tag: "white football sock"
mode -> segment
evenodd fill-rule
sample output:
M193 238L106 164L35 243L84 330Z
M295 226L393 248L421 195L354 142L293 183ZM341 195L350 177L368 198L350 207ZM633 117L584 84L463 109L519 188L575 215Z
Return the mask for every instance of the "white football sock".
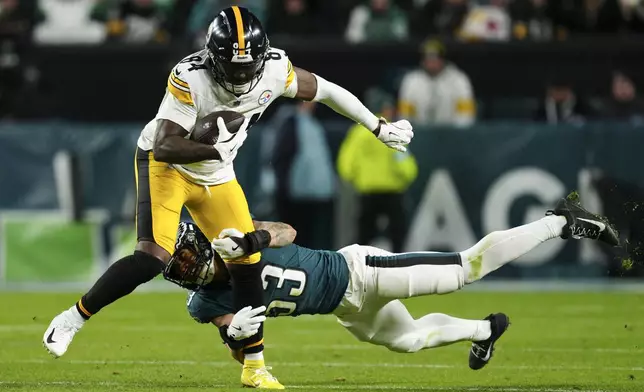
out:
M429 314L415 321L417 326L428 332L424 348L438 347L460 341L480 341L488 339L491 335L491 329L490 322L486 320L472 320L462 319L439 313Z
M245 360L264 360L263 353L263 351L258 353L253 353L245 354L244 357Z
M476 281L506 264L527 253L545 241L559 237L562 233L562 229L566 224L566 217L551 215L531 223L503 231L491 232L471 248L460 253L462 260L466 284Z

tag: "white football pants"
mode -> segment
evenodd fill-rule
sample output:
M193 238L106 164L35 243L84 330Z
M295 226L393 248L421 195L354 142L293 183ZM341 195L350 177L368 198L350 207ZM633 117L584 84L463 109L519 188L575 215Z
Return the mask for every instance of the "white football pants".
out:
M461 341L478 341L487 339L491 334L489 321L460 319L443 314L432 313L415 320L399 299L434 294L447 294L479 279L533 249L543 242L561 236L561 231L566 222L565 218L557 216L548 216L535 222L504 231L492 232L471 248L459 253L417 252L396 254L374 247L354 245L338 250L345 257L350 271L350 283L344 298L334 314L338 317L338 321L360 340L385 347L398 352L415 352L423 349L437 347Z

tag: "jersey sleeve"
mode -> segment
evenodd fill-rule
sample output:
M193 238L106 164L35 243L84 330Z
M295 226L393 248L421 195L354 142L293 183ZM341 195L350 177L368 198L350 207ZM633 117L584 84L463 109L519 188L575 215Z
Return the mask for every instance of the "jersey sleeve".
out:
M294 98L297 93L297 85L296 74L293 66L290 60L287 59L287 68L286 75L285 91L283 95L287 97Z
M166 93L159 109L157 116L158 119L165 119L176 123L183 127L186 131L190 132L196 123L198 112L188 83L177 76L174 69L168 79L167 88Z
M178 76L179 74L177 67L174 68L170 74L167 84L167 88L170 93L176 98L183 103L187 105L194 106L194 102L188 82Z

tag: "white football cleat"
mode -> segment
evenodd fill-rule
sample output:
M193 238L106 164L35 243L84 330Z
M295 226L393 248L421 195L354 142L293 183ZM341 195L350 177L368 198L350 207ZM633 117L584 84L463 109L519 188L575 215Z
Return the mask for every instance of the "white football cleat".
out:
M77 311L74 306L54 318L45 332L43 336L43 345L53 356L57 358L64 355L75 335L84 324L85 320L78 314L73 313Z

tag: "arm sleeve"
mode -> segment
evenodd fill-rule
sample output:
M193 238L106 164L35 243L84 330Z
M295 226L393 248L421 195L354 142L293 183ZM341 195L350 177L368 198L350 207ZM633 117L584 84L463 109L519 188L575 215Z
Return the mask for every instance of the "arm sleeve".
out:
M345 89L314 74L317 81L317 90L316 95L313 100L322 103L342 115L364 126L371 131L375 130L378 126L379 120L372 112L367 109L357 97Z
M178 78L173 70L168 80L167 90L158 112L157 118L169 120L178 124L183 127L186 131L191 132L197 120L197 111L192 94L189 87L188 83Z
M476 111L476 106L474 100L472 87L468 78L464 74L457 85L457 92L456 99L454 103L455 107L454 111L455 115L455 125L460 126L468 126L474 123Z

